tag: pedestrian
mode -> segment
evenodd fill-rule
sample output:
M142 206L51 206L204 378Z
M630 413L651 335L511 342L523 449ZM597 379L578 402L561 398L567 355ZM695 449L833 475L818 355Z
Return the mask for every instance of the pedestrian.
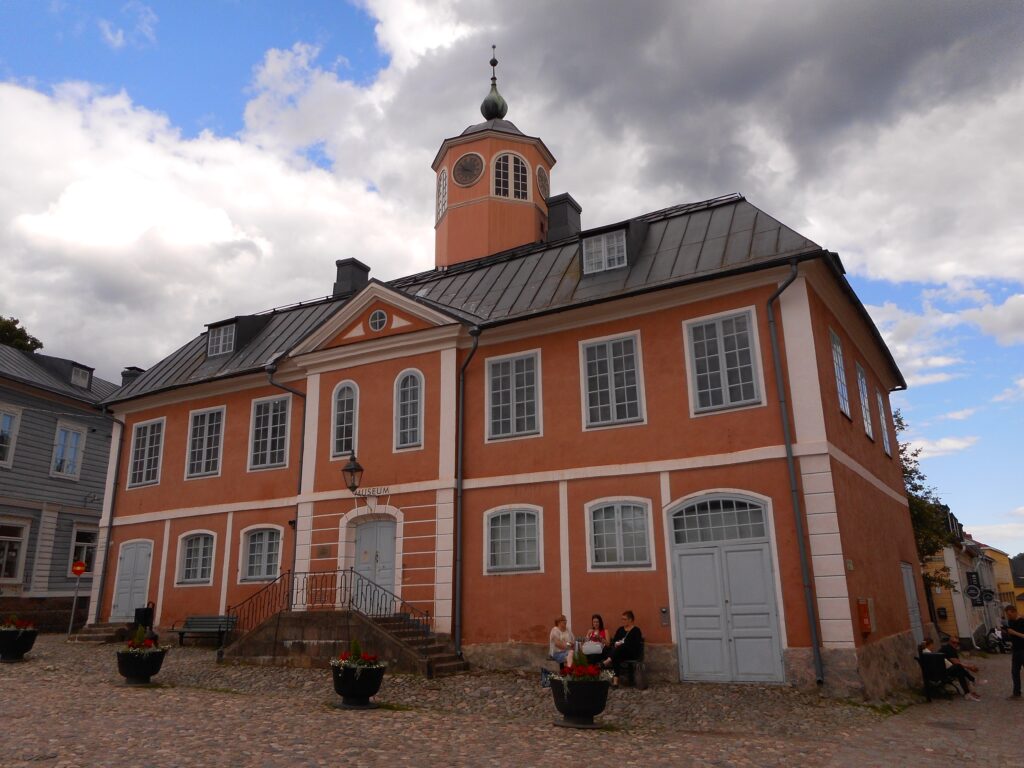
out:
M1018 618L1018 609L1014 606L1010 605L1005 608L1006 624L1006 634L1012 644L1011 669L1011 676L1013 683L1013 691L1011 698L1017 701L1021 700L1021 671L1024 666L1024 618Z
M955 636L943 637L944 644L939 648L939 653L945 656L949 667L948 672L960 681L965 691L965 698L974 701L980 701L980 697L975 692L970 692L968 682L975 683L974 673L978 672L978 667L963 661L959 654L959 638Z

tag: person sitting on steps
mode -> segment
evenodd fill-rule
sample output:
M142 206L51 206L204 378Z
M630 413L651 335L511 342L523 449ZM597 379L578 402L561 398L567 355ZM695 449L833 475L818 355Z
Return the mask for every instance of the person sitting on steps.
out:
M619 677L625 672L627 662L639 660L641 656L643 645L643 638L641 630L636 626L634 613L630 610L624 610L621 618L623 623L616 631L612 640L609 657L602 662L602 666L612 669L614 675L612 685L617 686Z
M567 629L567 618L563 615L559 615L555 620L554 625L549 634L549 656L563 667L572 666L573 636Z

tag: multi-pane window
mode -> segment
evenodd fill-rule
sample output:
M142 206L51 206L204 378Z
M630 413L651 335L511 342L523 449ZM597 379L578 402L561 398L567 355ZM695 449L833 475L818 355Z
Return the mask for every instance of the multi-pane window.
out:
M224 420L224 408L193 413L191 417L188 466L188 477L196 477L219 474L220 469L221 448Z
M487 523L488 541L487 568L488 572L506 571L539 570L539 533L538 514L530 510L509 510L490 514Z
M265 468L283 466L286 460L286 454L288 423L288 396L255 401L253 405L252 443L250 468Z
M69 563L69 573L71 564L78 561L85 563L85 574L92 574L94 570L95 558L98 536L98 531L93 529L75 527L71 555L71 563Z
M273 529L257 529L247 533L245 541L245 555L246 559L245 578L254 579L275 578L278 574L281 534L279 530Z
M0 521L0 580L11 581L17 581L21 575L20 571L25 541L26 526Z
M59 422L56 431L51 471L51 475L74 479L79 477L81 469L81 463L85 440L85 429Z
M651 564L648 541L648 511L646 506L638 503L616 502L595 507L590 510L592 557L592 562L595 567L608 566L643 566Z
M0 409L0 466L5 467L10 467L13 462L14 449L17 432L19 413L12 409Z
M626 251L625 230L617 230L586 238L583 242L583 258L584 274L590 274L612 269L626 265Z
M180 582L202 583L211 581L214 539L212 535L203 533L189 536L184 539L181 551ZM276 553L275 555L275 576L276 574Z
M446 210L448 199L448 175L446 169L442 169L438 176L437 187L437 196L436 219L438 222Z
M742 313L690 324L689 331L693 384L696 397L695 412L752 404L760 402L755 366L750 313Z
M76 386L88 389L90 381L90 372L86 369L75 367L73 366L71 376L71 383Z
M600 426L637 421L643 419L637 369L636 340L633 336L586 344L584 348L587 406L587 427Z
M332 456L340 456L352 453L355 449L356 418L357 412L357 391L353 384L344 383L337 388L334 400L334 438Z
M235 325L232 323L226 325L210 328L208 334L208 355L213 356L232 352L234 348L235 334Z
M538 431L537 362L536 353L517 357L490 361L488 368L489 390L489 433L491 438L497 438L533 434Z
M892 455L888 426L888 421L883 397L881 392L876 389L876 396L880 430L882 438L883 448L886 454L890 456Z
M135 425L133 435L132 457L130 470L129 485L134 486L150 484L159 482L163 429L163 421L159 420Z
M495 159L494 174L494 195L502 197L510 197L510 174L511 178L512 195L514 199L524 200L528 199L528 170L524 161L517 156L509 154L502 154Z
M830 330L830 335L833 361L837 387L837 391L840 409L846 416L850 417L851 413L850 409L849 398L845 376L845 371L841 341L838 336L834 331Z
M869 438L874 439L871 413L866 376L861 364L857 363L856 370L859 396L865 432Z
M687 544L757 538L763 538L766 534L765 510L761 504L741 499L723 498L710 498L688 504L672 516L674 540L676 544Z
M422 445L422 380L417 372L407 372L400 375L396 388L396 448L403 448L416 447Z

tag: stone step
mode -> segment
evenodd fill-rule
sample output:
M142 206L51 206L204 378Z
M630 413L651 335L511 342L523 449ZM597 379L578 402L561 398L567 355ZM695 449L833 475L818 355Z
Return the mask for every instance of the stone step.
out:
M459 660L433 663L431 668L434 677L443 677L452 676L469 670L469 666L467 662Z

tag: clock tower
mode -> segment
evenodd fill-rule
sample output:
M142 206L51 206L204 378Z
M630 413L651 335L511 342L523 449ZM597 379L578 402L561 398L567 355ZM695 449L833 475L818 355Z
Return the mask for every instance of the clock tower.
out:
M498 62L492 55L491 89L479 108L485 121L466 128L461 134L443 141L432 166L436 174L435 223L435 266L440 268L547 239L548 213L547 199L550 193L550 171L556 161L541 139L524 135L511 121L504 120L509 107L498 91L495 69Z

